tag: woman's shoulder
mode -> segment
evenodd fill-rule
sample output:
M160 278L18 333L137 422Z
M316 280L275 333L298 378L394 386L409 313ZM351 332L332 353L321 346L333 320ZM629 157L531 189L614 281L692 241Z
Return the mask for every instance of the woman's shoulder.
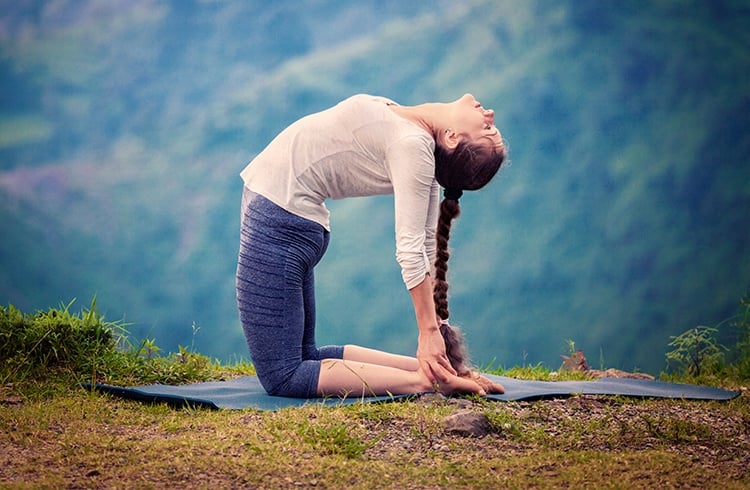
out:
M400 105L392 100L386 97L377 95L373 95L364 93L359 93L351 96L343 100L342 103L348 102L369 103L375 103L389 105Z

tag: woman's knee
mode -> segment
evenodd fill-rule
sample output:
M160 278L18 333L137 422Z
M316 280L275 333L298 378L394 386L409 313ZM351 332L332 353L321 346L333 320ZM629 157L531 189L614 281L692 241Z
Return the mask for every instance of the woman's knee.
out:
M299 363L292 369L271 370L256 366L256 371L261 384L269 395L276 396L298 398L312 398L317 396L317 387L321 363L319 360L307 360Z
M319 359L343 359L344 346L332 345L327 345L329 346L324 346L319 349Z

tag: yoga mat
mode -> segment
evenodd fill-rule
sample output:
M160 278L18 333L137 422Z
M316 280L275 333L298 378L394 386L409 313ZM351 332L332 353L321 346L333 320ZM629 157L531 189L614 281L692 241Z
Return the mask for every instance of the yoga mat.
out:
M488 377L501 384L507 392L501 395L491 394L487 398L500 401L529 401L564 397L581 394L598 395L615 395L640 398L667 398L693 400L711 400L726 401L739 396L740 392L705 386L674 383L640 379L618 378L605 378L589 381L545 381L523 380L497 376L487 375Z
M412 395L365 397L299 399L269 396L264 390L255 376L244 376L226 381L204 382L185 385L152 385L133 387L120 387L100 384L87 386L116 396L147 402L166 403L179 406L191 405L217 409L245 409L272 410L309 404L322 404L331 406L344 405L360 402L379 402L409 399ZM739 392L710 387L639 379L606 378L590 381L537 381L523 380L493 375L485 375L505 387L507 393L500 395L487 395L488 399L499 401L529 401L554 398L563 398L580 394L603 395L616 395L643 398L668 398L694 400L729 400L738 396Z

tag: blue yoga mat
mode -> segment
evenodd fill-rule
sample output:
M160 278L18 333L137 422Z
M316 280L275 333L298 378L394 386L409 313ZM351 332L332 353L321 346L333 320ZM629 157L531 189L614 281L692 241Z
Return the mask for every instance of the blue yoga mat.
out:
M192 405L218 409L243 409L274 410L308 404L343 405L361 402L377 402L409 399L413 395L367 397L298 399L271 396L266 393L255 376L244 376L226 381L204 382L185 385L163 385L159 384L134 387L120 387L100 384L88 386L113 395L146 402L167 403L175 405ZM607 378L591 381L530 381L492 375L485 376L504 386L506 393L501 395L487 395L488 399L499 401L527 401L567 397L580 394L601 395L616 395L643 398L667 398L697 400L713 400L726 401L738 396L739 392L704 386L635 379Z

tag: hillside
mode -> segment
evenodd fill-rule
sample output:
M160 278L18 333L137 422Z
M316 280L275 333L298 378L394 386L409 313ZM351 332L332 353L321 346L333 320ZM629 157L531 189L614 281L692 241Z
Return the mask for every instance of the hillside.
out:
M228 360L246 355L234 304L234 272L239 218L240 170L279 130L296 118L357 92L381 93L406 104L455 98L468 91L496 111L496 122L510 144L511 163L489 188L463 199L464 211L452 239L451 309L457 322L465 328L476 361L482 364L556 363L569 338L586 352L592 365L659 372L670 337L699 324L716 325L734 313L738 300L750 290L750 120L750 14L744 2L665 2L635 7L623 2L502 2L477 0L458 8L446 2L405 7L396 2L278 2L180 2L179 6L138 1L121 4L32 2L6 5L0 15L0 80L5 89L0 104L0 301L28 310L94 297L110 319L124 317L135 337L153 336L164 346L193 345L206 354ZM410 354L415 346L413 315L394 260L390 200L379 198L332 203L333 242L317 273L320 343L354 342Z
M622 401L587 396L561 400L514 403L465 403L461 409L454 402L413 402L333 408L311 406L274 412L177 410L164 406L148 406L77 392L41 402L31 401L0 406L0 483L14 488L23 486L93 488L112 487L172 488L179 485L192 487L325 488L556 488L576 486L600 488L645 488L662 487L741 489L749 484L748 394L730 404L656 400ZM466 409L491 419L493 432L482 438L466 437L446 430L442 422L452 414ZM0 392L1 401L11 400L10 395Z
M583 395L541 400L503 401L480 397L447 397L429 393L398 401L339 403L333 397L325 405L309 399L302 407L294 403L274 411L251 408L210 410L204 405L183 404L173 397L170 404L127 400L81 386L93 381L118 386L140 386L155 383L180 384L253 375L251 364L219 364L190 349L162 356L156 344L127 347L122 345L123 325L99 314L94 303L88 310L51 309L33 314L0 307L0 378L0 487L159 488L179 486L233 488L571 488L746 488L750 482L750 420L750 305L747 301L741 328L744 338L735 361L716 363L705 357L697 372L688 364L664 381L728 388L735 392L720 394L721 401ZM509 395L529 395L518 379L590 381L591 374L536 366L512 368L501 373ZM234 395L242 396L243 389L236 385ZM274 403L251 395L246 399Z

